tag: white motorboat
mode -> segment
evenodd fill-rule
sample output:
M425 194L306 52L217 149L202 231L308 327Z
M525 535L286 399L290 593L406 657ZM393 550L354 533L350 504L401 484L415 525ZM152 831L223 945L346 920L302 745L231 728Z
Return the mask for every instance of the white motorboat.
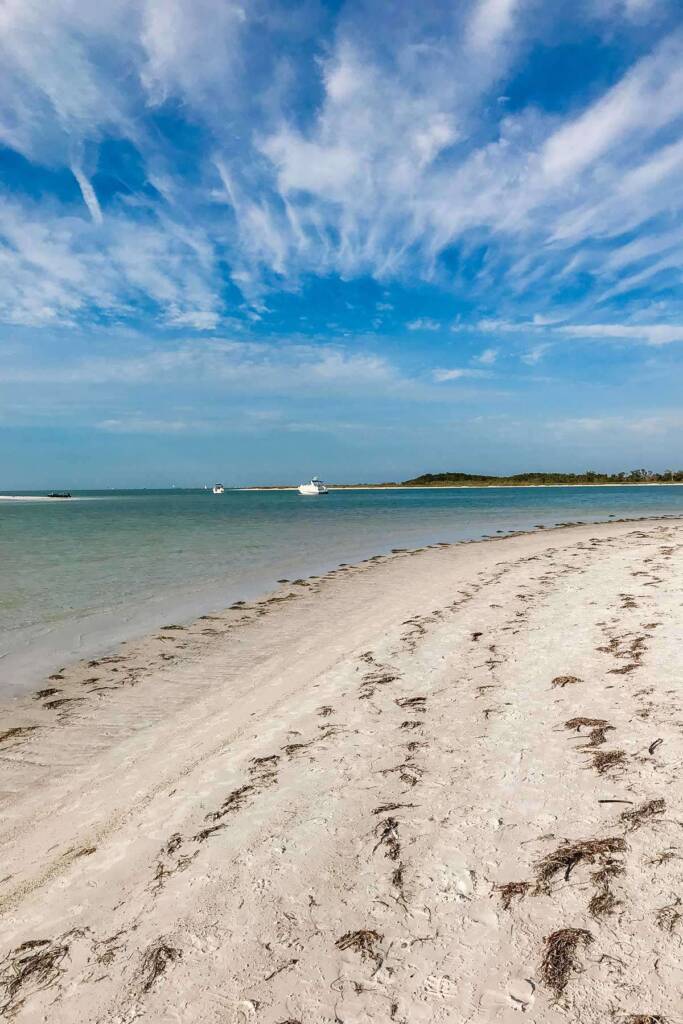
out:
M215 484L212 489L214 495L215 494L223 494L225 489L223 485L221 484Z
M320 481L318 477L313 477L309 483L299 485L298 491L301 495L308 496L313 496L327 494L329 489Z

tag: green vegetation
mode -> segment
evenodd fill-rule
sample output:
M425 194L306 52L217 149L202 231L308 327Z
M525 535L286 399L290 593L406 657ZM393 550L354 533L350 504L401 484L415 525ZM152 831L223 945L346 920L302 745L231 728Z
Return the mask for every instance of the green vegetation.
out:
M683 482L683 470L668 470L658 473L644 469L637 469L629 472L610 474L590 470L580 474L569 473L535 472L522 473L509 476L498 476L458 472L428 473L403 482L403 486L500 486L545 485L637 484Z

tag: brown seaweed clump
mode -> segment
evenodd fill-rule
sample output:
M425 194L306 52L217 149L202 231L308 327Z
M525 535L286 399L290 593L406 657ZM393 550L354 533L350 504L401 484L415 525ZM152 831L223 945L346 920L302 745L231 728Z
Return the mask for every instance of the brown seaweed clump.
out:
M537 877L539 884L546 884L552 880L557 873L562 872L566 881L574 867L583 861L593 864L597 858L604 859L615 853L624 853L628 847L623 837L607 837L602 839L595 839L566 843L544 857L537 863Z
M583 681L578 677L570 675L565 675L563 676L559 676L554 678L551 683L552 687L559 687L564 688L566 685L575 684Z
M40 727L32 724L32 726L16 726L0 732L0 744L10 740L22 738L29 735L34 731Z
M375 948L376 944L381 943L383 939L383 935L374 930L362 929L355 931L345 933L342 937L337 940L335 944L338 949L343 950L351 949L355 952L359 953L363 960L371 959L375 961L379 961L379 955Z
M570 979L572 973L579 969L579 963L577 953L580 948L585 948L592 944L594 940L590 932L585 929L565 928L556 931L546 938L543 958L540 969L542 979L558 998L562 995Z
M634 809L622 812L620 819L623 824L625 824L627 831L634 831L650 819L659 815L663 814L666 805L664 798L657 798L646 802Z
M496 891L500 894L501 904L504 910L509 910L513 899L523 899L531 887L531 883L524 881L519 882L510 882L496 887Z
M0 1004L0 1015L9 1016L19 1009L29 995L46 989L55 984L64 971L62 964L68 954L69 949L67 945L53 944L48 940L29 940L10 952L0 968L0 986L3 990L3 1000Z
M590 753L593 759L590 767L594 768L598 774L604 774L611 770L624 768L626 760L626 753L622 750L613 750L603 751L597 750Z
M141 968L142 980L141 992L145 993L149 992L159 977L164 973L169 965L182 957L182 952L160 939L149 947L143 955Z

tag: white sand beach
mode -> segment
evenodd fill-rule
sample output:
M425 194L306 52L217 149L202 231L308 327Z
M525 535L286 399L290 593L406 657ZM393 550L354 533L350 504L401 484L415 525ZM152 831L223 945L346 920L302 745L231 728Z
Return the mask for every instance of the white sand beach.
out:
M65 667L29 696L4 705L1 720L2 812L0 1015L17 1022L128 1024L132 1021L273 1024L479 1022L676 1022L683 985L681 958L682 764L683 523L665 519L560 528L501 539L401 551L319 577L284 583L277 593L123 645L117 654Z

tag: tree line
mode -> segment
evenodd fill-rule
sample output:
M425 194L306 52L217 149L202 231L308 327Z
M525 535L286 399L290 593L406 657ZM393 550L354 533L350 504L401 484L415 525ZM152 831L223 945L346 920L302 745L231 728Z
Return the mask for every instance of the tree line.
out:
M625 472L607 473L591 470L582 473L528 472L505 476L500 476L459 472L428 473L402 482L404 486L495 485L537 485L568 484L572 485L593 484L656 483L683 482L683 470L666 470L659 472L640 468Z

